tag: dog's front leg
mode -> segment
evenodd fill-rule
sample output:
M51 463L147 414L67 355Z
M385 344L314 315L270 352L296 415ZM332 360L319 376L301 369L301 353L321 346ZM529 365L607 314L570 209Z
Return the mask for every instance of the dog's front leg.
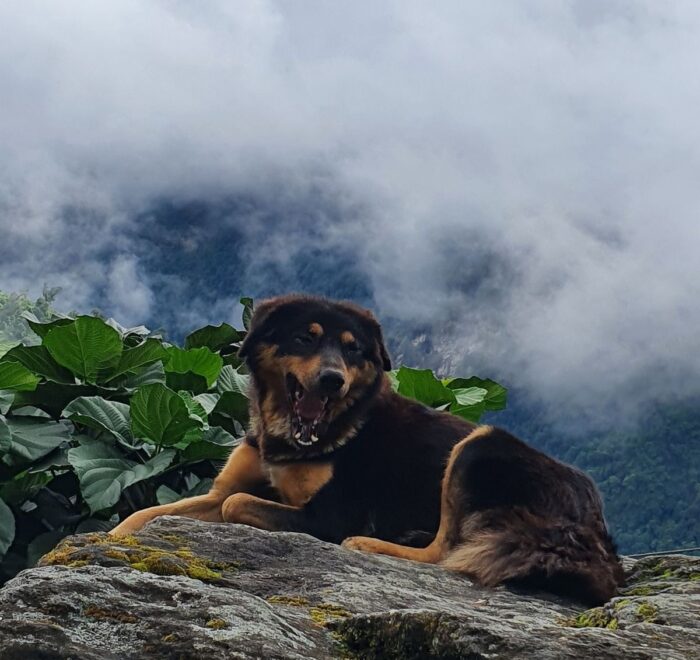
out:
M293 506L270 501L244 493L233 494L226 499L222 507L222 518L228 522L246 524L270 531L285 531L306 533L325 541L339 543L346 537L360 533L366 526L367 513L362 503L355 497L347 485L334 479L325 485L304 506Z
M269 531L293 531L310 533L308 521L302 508L296 507L275 502L244 493L238 493L228 497L224 502L221 508L221 514L224 522L245 524Z
M267 476L262 467L259 450L244 441L233 451L221 473L216 478L211 490L207 494L184 499L170 504L151 507L134 513L111 530L110 534L116 536L124 536L138 531L148 522L162 515L178 515L211 522L222 522L222 504L232 493L256 489L267 482Z

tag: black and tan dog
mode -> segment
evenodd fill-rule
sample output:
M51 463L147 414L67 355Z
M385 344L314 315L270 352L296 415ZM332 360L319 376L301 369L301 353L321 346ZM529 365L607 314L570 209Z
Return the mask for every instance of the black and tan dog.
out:
M244 523L264 529L304 532L352 548L443 565L467 574L484 585L520 583L574 596L591 603L601 602L613 595L623 575L603 519L600 499L593 483L584 474L541 453L503 431L486 426L478 427L449 413L439 412L394 393L384 372L391 368L379 324L369 312L352 304L296 295L267 300L256 308L249 333L240 351L252 373L251 428L244 443L236 448L208 494L134 513L111 533L128 534L159 515L182 515L205 520ZM398 544L423 537L425 549Z

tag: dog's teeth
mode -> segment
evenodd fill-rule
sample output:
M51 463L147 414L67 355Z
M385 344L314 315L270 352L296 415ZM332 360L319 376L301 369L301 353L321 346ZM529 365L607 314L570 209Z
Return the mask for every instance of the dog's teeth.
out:
M301 437L301 432L298 432L294 435L295 439L300 439Z
M317 442L319 437L314 434L311 435L311 439L313 442Z

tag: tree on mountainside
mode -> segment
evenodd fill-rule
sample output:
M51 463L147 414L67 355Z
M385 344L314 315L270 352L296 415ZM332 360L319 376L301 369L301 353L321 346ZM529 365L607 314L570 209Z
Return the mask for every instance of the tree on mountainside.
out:
M29 313L36 317L38 321L43 322L49 321L55 312L52 306L61 289L57 287L49 287L45 285L41 295L33 301L25 293L6 293L0 290L0 356L13 346L20 343L36 343L37 339L23 316L24 313Z

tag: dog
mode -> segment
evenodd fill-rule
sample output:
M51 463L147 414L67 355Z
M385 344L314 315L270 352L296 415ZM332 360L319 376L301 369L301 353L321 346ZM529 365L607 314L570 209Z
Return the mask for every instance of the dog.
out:
M565 594L593 604L608 601L622 581L622 570L603 518L601 501L593 482L583 473L541 453L501 429L476 425L447 412L437 411L394 392L386 372L392 368L379 323L369 311L350 303L303 295L287 295L264 301L255 308L249 331L239 350L251 374L250 431L232 454L207 494L136 512L111 531L116 536L130 534L160 515L181 515L203 520L248 524L265 530L303 532L352 549L438 564L467 575L482 585L519 584Z

